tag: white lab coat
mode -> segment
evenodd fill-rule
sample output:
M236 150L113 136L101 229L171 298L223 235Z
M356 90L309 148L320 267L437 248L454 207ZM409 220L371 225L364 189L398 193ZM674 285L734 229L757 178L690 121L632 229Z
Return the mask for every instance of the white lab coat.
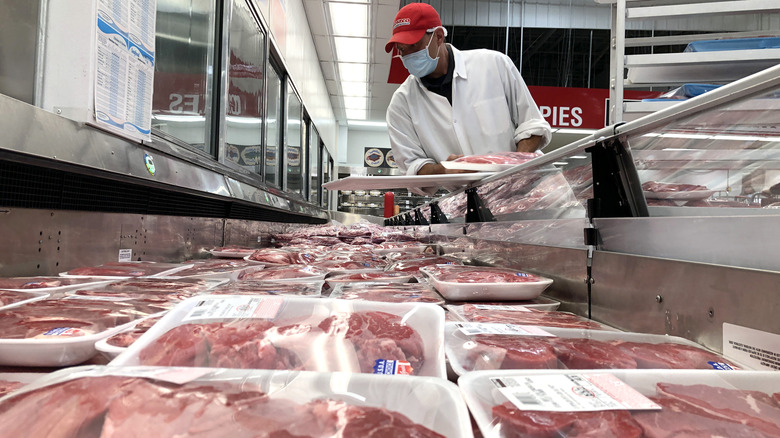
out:
M543 118L519 72L509 57L495 51L482 49L461 51L451 46L455 64L452 81L452 106L445 97L429 92L417 77L409 76L393 95L386 116L391 145L398 167L408 175L415 175L424 164L444 161L452 154L479 155L502 151L516 151L516 142L534 135L545 137L542 147L550 142L551 136L551 127Z

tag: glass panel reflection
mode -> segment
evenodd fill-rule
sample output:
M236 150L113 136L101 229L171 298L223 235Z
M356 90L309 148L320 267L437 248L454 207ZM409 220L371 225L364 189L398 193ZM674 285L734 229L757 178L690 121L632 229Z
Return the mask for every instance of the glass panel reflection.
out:
M331 182L331 172L332 170L330 166L331 161L329 151L323 146L321 149L322 161L321 159L322 168L322 183ZM330 209L329 197L329 191L321 187L321 200L320 205L325 208Z
M279 123L280 125L281 93L282 85L280 76L272 64L269 63L267 70L268 77L266 133L266 137L264 157L264 168L265 182L270 185L276 187L280 187L279 170L279 154L280 134Z
M263 113L263 92L266 39L245 1L233 1L232 19L230 23L229 49L228 90L227 113L225 129L225 160L234 162L251 171L261 173Z
M309 178L310 182L309 186L310 190L309 201L318 205L319 201L320 186L321 182L319 180L320 141L318 133L311 123L308 149L310 154L309 165Z
M628 138L648 205L652 207L693 207L780 208L780 137L777 126L777 112L780 108L780 100L777 91L754 98L740 101L724 107L688 117L645 134ZM650 216L663 216L670 212L662 208L650 208Z
M195 0L184 2L173 0L157 0L156 32L156 58L152 112L152 127L212 155L215 155L214 147L207 139L211 117L210 107L211 93L209 73L212 69L214 30L215 1Z
M287 129L285 154L286 162L287 183L286 190L293 193L297 193L303 196L305 194L303 172L305 160L302 150L302 108L301 101L288 82L287 93L286 130Z

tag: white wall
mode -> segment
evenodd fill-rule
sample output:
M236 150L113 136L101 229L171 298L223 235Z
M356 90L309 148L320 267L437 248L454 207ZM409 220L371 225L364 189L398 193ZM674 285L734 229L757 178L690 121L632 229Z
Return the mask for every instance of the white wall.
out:
M339 164L343 165L363 167L364 163L364 157L365 147L390 148L390 142L389 135L386 129L382 130L372 129L374 130L362 130L351 128L348 131L346 161L342 163L339 159Z

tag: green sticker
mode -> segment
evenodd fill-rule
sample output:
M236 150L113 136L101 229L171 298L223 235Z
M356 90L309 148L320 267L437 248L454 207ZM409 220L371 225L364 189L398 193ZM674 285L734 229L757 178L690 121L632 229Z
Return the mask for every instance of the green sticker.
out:
M144 158L145 164L148 171L151 175L155 175L156 170L155 167L153 159L154 158L150 155L145 153Z

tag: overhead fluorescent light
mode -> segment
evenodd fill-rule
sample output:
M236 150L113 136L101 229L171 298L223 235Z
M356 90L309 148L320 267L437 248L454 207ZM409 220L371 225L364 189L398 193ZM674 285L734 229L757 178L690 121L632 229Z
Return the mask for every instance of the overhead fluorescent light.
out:
M355 3L344 3L332 2L328 4L329 8L333 35L339 36L368 37L368 5Z
M367 112L364 108L363 110L359 109L345 109L346 116L348 120L364 120L368 117L366 117Z
M368 65L359 63L340 63L338 65L340 79L343 81L354 82L368 82Z
M575 155L568 158L577 159L585 159L589 158L588 156L580 155Z
M262 119L254 117L244 117L230 116L226 116L226 121L235 124L257 125L261 125Z
M693 139L707 139L711 136L703 134L695 134L675 133L664 133L661 137L668 138Z
M356 109L367 110L367 99L362 97L344 97L344 104L345 108L350 109Z
M367 82L354 82L342 81L341 86L342 96L361 97L368 97L368 91Z
M370 127L383 128L387 128L387 122L380 122L361 120L348 120L348 125L351 126Z
M185 115L153 115L154 119L162 121L175 122L190 123L201 122L205 122L205 116Z
M552 165L559 166L565 166L569 164L568 162L553 162Z
M334 42L336 49L337 61L340 62L368 63L368 38L348 37L334 37Z

